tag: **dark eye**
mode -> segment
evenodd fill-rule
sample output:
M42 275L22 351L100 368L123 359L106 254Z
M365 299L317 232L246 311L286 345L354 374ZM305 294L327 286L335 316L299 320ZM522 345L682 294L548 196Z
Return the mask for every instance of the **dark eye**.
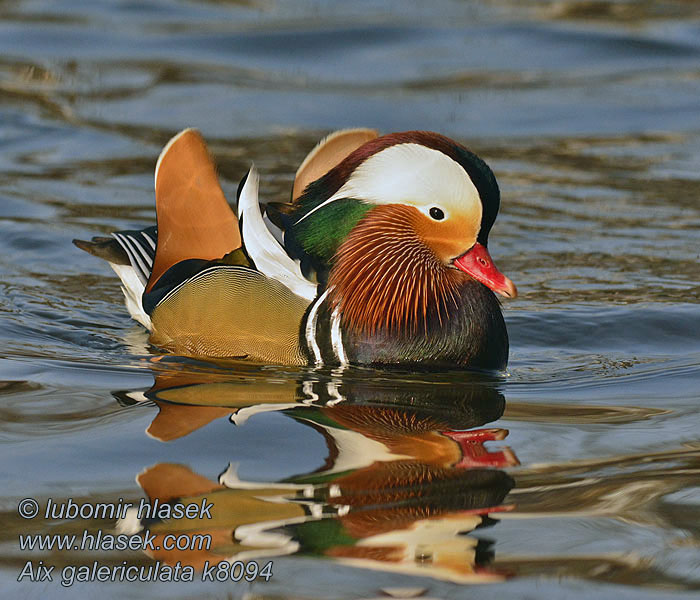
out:
M444 219L445 215L442 209L441 209L437 207L431 207L429 213L431 217L435 220L440 220Z

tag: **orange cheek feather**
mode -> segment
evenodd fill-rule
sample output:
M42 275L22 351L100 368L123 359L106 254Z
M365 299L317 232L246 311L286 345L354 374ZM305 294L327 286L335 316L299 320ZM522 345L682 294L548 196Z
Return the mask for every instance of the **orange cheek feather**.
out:
M444 264L451 264L488 287L493 291L506 297L513 298L517 297L517 289L511 280L499 271L485 247L476 242L481 215L476 211L466 216L454 216L442 222L436 222L413 207L412 211L412 224L418 236L425 245L429 247Z
M404 205L383 205L371 209L352 231L336 252L328 283L331 308L339 307L342 312L344 326L359 333L372 334L382 329L413 331L427 326L428 313L434 311L439 321L457 301L457 290L464 275L455 269L449 268L449 260L441 261L432 249L422 240L418 232L421 227L426 231L423 215L416 208ZM447 239L443 234L438 239ZM463 247L457 253L464 252Z
M422 213L418 209L412 208L415 213L413 225L418 236L435 254L444 264L450 264L454 258L461 255L475 244L478 233L479 223L478 215L458 216L452 216L441 222L435 221Z

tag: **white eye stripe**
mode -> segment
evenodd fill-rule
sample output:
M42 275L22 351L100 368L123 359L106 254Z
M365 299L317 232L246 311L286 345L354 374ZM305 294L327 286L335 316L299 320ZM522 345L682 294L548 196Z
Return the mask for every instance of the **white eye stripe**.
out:
M464 169L454 160L441 152L416 143L405 143L391 146L371 156L362 163L336 193L304 216L300 221L331 202L344 198L353 198L372 204L402 204L416 207L429 217L430 208L437 206L445 213L445 220L451 214L469 212L481 218L481 202L477 189ZM439 204L433 200L439 199Z

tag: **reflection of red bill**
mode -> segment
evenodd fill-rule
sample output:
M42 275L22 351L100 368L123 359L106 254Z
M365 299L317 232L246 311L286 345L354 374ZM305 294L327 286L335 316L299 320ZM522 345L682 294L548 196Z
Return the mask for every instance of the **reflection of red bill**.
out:
M472 468L487 467L502 468L520 465L519 461L511 449L507 448L496 452L490 452L482 445L488 441L502 441L509 434L506 429L493 428L491 429L480 429L468 431L445 431L441 434L455 441L460 447L462 454L461 460L454 465L455 468Z

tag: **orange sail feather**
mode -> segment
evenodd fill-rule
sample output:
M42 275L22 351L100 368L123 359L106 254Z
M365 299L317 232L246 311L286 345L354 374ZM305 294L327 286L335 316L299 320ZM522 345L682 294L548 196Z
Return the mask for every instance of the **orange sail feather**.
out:
M147 293L170 267L186 259L195 258L207 260L218 259L241 246L241 237L237 219L227 202L221 189L214 165L201 134L193 129L186 129L171 140L160 155L156 168L155 180L158 235L154 265L146 289Z

